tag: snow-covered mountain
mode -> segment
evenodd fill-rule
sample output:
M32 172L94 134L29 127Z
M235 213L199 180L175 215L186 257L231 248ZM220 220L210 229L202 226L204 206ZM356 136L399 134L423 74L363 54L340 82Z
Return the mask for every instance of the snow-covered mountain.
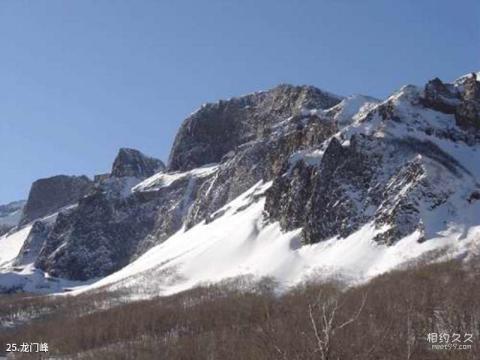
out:
M309 86L281 85L273 89L202 106L184 121L176 137L167 166L134 150L120 150L110 174L100 175L92 181L63 180L47 181L45 187L57 197L35 196L36 202L27 201L28 214L17 229L0 237L0 287L6 291L17 290L52 292L75 288L75 293L95 289L126 290L138 296L149 296L180 291L204 282L213 282L240 276L254 278L273 277L282 288L312 277L342 276L348 281L362 281L411 261L426 258L432 261L445 256L467 257L480 250L480 84L473 74L462 77L449 85L435 78L423 87L405 86L383 101L359 95L344 98Z

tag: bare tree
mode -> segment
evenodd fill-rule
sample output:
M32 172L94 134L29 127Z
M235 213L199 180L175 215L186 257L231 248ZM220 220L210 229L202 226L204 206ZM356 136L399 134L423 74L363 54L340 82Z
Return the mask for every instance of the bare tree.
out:
M415 334L412 330L412 320L411 318L414 310L412 301L407 302L407 311L406 322L407 330L406 334L407 350L407 360L409 360L412 358L415 348L416 342L416 338Z
M341 309L343 305L340 305L337 298L326 299L321 303L321 296L319 296L317 301L313 306L310 303L308 307L310 321L316 341L316 347L315 352L319 352L322 360L328 360L330 355L332 339L337 331L355 322L360 315L365 305L367 297L366 292L362 297L362 301L357 311L345 321L339 323L336 316L337 312ZM314 308L319 308L318 321L314 313L314 312Z

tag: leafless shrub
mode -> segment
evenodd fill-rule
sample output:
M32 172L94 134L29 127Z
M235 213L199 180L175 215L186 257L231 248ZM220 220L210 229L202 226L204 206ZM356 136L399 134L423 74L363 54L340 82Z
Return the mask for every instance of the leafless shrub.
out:
M480 289L478 285L480 275L469 267L453 261L431 265L413 266L377 277L363 286L348 288L337 282L323 283L305 283L280 296L275 291L276 284L270 279L255 284L248 278L233 280L217 285L205 285L173 296L156 298L129 303L124 303L122 294L100 293L71 297L36 297L28 295L16 295L0 297L0 317L2 321L23 317L27 320L0 329L0 343L48 341L53 356L87 359L246 359L250 360L289 359L417 359L424 360L463 359L474 360L480 352ZM429 332L472 333L474 338L471 350L457 351L433 351L425 338Z

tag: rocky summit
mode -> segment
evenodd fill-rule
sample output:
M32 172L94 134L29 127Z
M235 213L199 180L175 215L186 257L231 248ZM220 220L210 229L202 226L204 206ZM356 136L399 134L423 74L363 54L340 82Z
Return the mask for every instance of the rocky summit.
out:
M151 176L160 171L165 170L165 166L161 160L149 157L137 150L126 148L121 148L118 153L118 154L113 163L111 174L114 177L129 177L146 178Z
M292 116L297 114L303 109L327 109L340 102L340 98L310 86L302 86L280 85L274 89L228 100L222 100L216 103L204 105L183 122L175 139L168 166L170 171L187 170L206 164L219 162L225 154L235 150L240 145L263 138L279 123Z
M468 229L480 222L476 215L480 190L478 155L480 151L480 84L475 73L449 83L434 79L422 87L405 86L383 101L360 95L341 97L311 86L281 85L269 90L204 105L185 120L177 133L167 165L136 150L121 148L109 173L94 178L59 176L34 182L23 212L21 226L31 228L11 266L29 266L52 277L81 281L107 276L132 263L133 269L147 257L149 264L154 263L158 271L172 272L193 267L199 274L209 266L194 267L202 253L226 250L229 238L221 238L223 222L237 220L238 232L253 225L236 252L253 256L254 250L264 238L289 239L282 256L272 250L270 261L286 261L287 256L295 256L291 261L273 266L272 274L302 271L325 260L319 251L318 262L308 263L318 255L302 258L303 254L317 251L315 245L326 243L332 248L346 239L368 239L368 248L378 252L401 248L407 240L412 248L427 243L433 249L439 236L462 229L463 236L468 238ZM194 245L181 237L205 230L200 247L157 257L145 253L154 247L160 255L176 242ZM233 273L256 269L255 262ZM415 255L413 251L408 255L399 255L393 263ZM220 240L210 249L208 243L219 236ZM362 266L373 260L372 256L361 261ZM252 214L248 224L242 219ZM180 274L170 284L183 278ZM183 276L188 279L188 271L184 270Z

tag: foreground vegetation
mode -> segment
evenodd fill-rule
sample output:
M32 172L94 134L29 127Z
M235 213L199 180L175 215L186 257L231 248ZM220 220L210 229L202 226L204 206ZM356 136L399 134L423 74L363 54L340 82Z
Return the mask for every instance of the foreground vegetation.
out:
M346 289L340 283L318 284L304 284L281 296L275 294L272 282L266 280L247 291L232 283L197 288L177 295L122 304L120 294L97 294L74 297L33 297L25 295L3 296L0 300L0 315L1 319L0 344L28 342L48 342L51 356L88 359L321 359L419 359L423 360L460 359L478 359L480 352L480 272L474 265L465 266L455 261L406 269L385 274L362 286ZM429 333L450 334L472 335L469 349L432 350L432 344L427 338Z

